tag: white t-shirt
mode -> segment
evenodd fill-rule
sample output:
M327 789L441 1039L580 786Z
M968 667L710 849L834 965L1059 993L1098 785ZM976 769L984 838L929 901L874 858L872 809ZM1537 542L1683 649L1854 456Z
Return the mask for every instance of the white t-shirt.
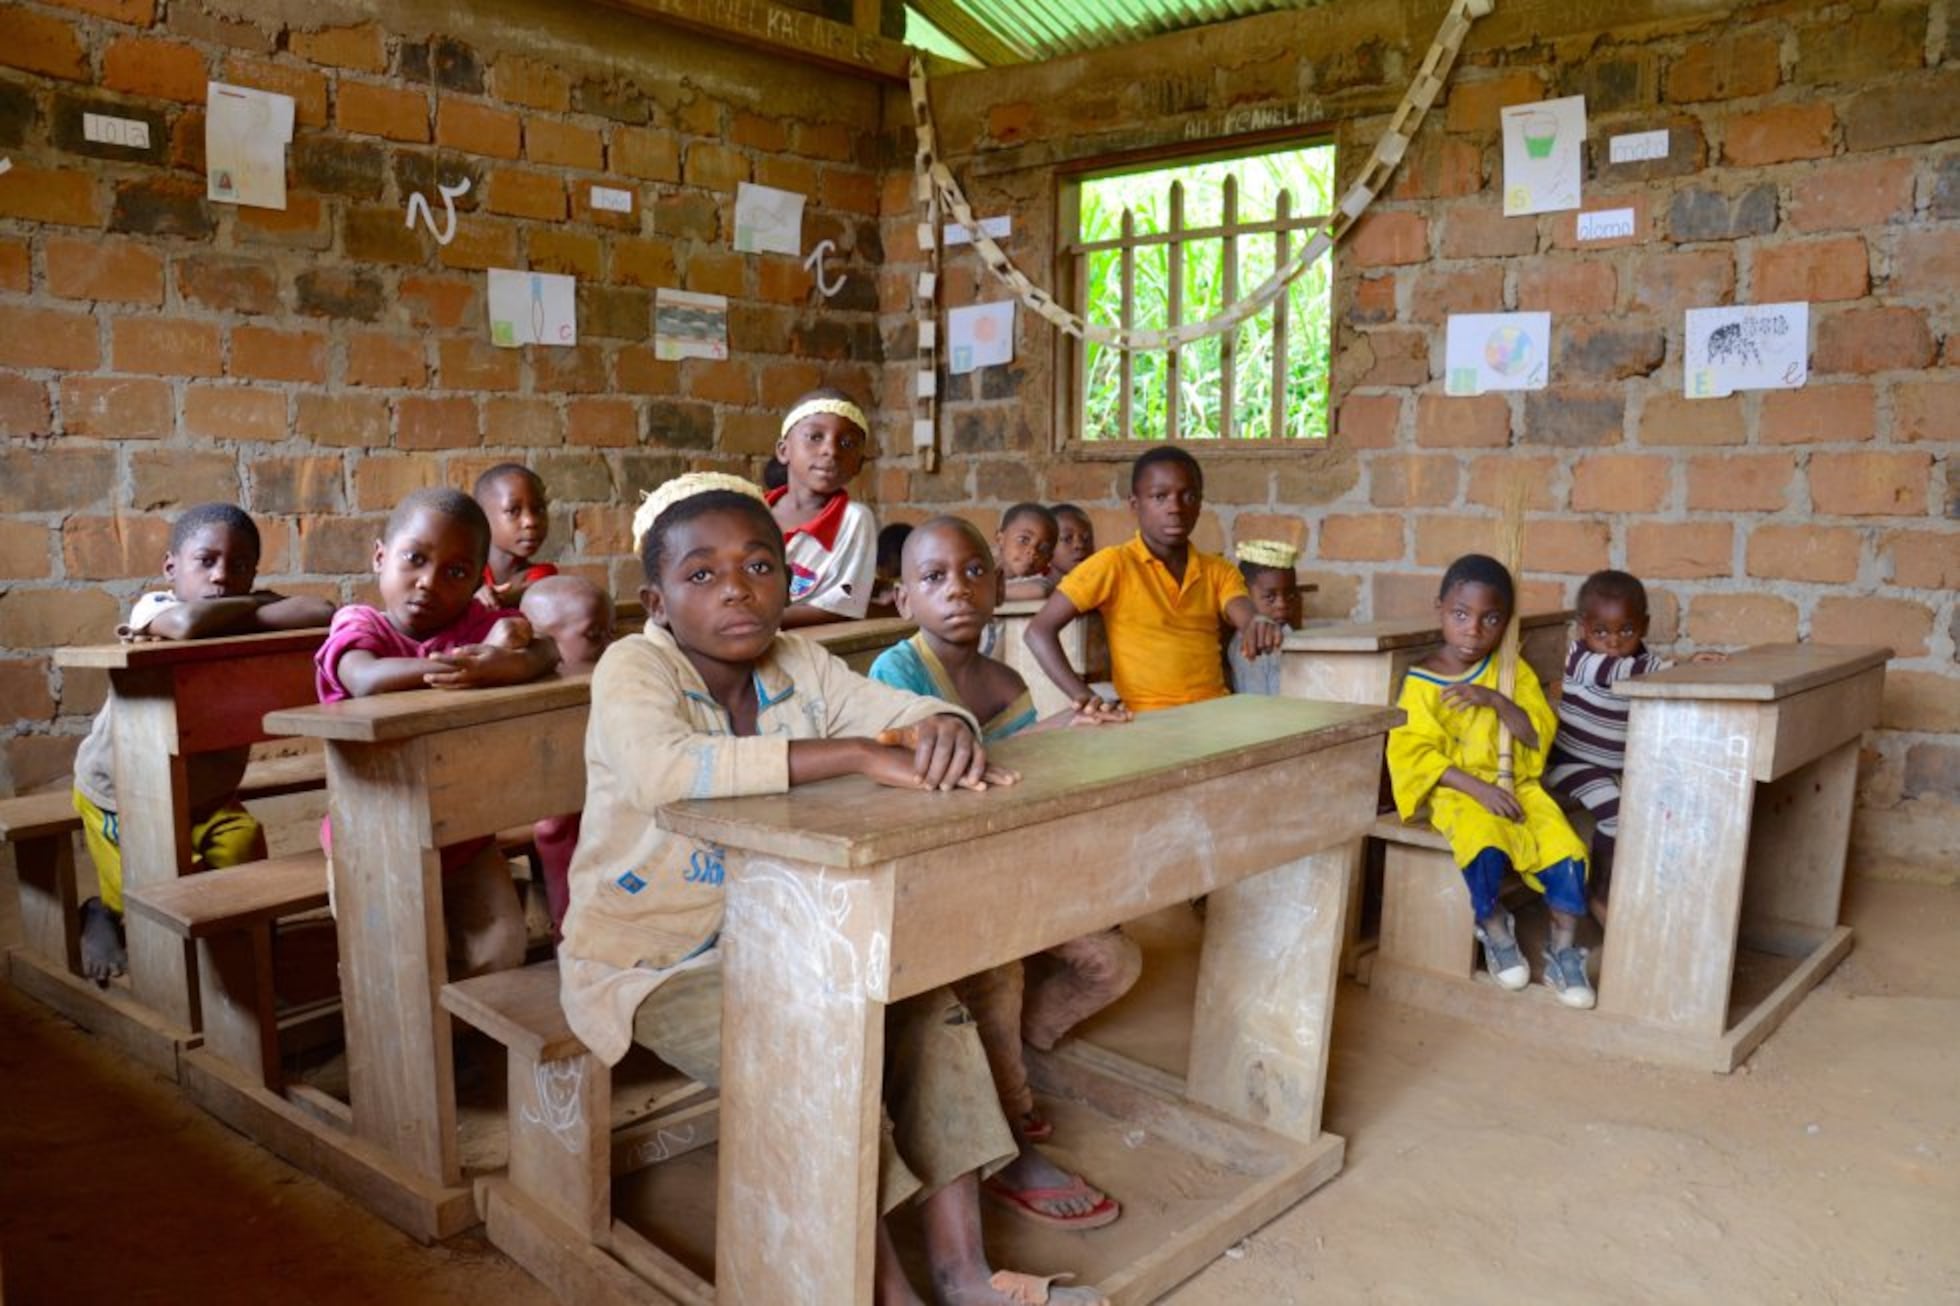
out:
M847 492L839 492L812 521L785 533L785 552L790 571L790 603L805 603L853 620L865 617L875 582L877 531L875 519L868 509L850 499ZM787 492L779 489L768 496L772 505Z

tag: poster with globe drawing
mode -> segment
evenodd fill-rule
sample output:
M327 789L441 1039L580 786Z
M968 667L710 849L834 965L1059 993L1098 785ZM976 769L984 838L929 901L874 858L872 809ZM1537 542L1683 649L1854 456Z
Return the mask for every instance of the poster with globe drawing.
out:
M1503 145L1503 212L1507 217L1580 208L1582 157L1587 128L1584 96L1506 107L1500 110Z
M1549 312L1450 315L1446 335L1446 393L1453 396L1475 396L1489 391L1545 389L1549 376Z

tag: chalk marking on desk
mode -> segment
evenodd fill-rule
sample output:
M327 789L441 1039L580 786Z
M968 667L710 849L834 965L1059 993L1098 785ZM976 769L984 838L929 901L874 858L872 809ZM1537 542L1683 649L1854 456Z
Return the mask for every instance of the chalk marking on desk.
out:
M646 1166L663 1162L677 1154L676 1149L683 1148L694 1142L697 1135L695 1126L689 1125L680 1130L658 1129L654 1138L640 1143L633 1149L631 1159L636 1166Z
M581 1099L585 1067L582 1057L565 1060L539 1063L533 1066L537 1107L526 1105L520 1109L520 1118L526 1123L544 1128L570 1152L576 1154L583 1140L584 1128Z

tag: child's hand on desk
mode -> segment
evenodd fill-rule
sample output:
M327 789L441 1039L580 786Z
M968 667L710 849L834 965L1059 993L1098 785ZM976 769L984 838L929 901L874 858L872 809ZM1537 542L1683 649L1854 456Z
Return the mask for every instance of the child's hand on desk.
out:
M1702 651L1692 655L1690 659L1691 663L1704 665L1724 663L1730 659L1728 654L1717 651Z
M1134 719L1134 712L1119 700L1109 700L1092 693L1089 697L1075 704L1073 716L1069 722L1069 726L1119 724L1128 723Z
M984 749L968 726L956 717L938 715L908 726L880 731L866 773L883 785L944 790L958 787L981 790L995 784L1012 784L1020 778L1016 772L986 763Z
M431 656L428 660L442 664L447 669L426 674L423 681L431 687L443 689L462 689L523 683L535 674L531 659L526 653L485 643L466 646L450 652Z
M1246 658L1254 658L1277 651L1283 646L1286 628L1277 621L1263 615L1257 615L1241 630L1241 651Z

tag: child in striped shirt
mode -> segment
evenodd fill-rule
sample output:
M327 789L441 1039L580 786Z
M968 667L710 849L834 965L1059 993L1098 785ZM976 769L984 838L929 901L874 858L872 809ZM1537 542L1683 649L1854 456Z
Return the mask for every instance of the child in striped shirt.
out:
M1650 619L1645 587L1635 576L1619 570L1601 570L1583 581L1577 598L1578 636L1571 644L1564 666L1562 695L1557 707L1558 727L1545 774L1545 785L1557 795L1579 802L1594 817L1595 829L1591 844L1592 912L1604 922L1612 859L1617 836L1621 779L1625 766L1629 701L1613 687L1620 681L1665 669L1672 664L1644 647ZM1695 654L1696 662L1725 660L1720 653Z

